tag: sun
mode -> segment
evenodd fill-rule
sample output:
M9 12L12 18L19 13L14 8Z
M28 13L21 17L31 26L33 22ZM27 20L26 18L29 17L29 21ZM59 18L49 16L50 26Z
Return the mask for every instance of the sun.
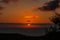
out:
M31 26L31 24L27 24L27 26Z

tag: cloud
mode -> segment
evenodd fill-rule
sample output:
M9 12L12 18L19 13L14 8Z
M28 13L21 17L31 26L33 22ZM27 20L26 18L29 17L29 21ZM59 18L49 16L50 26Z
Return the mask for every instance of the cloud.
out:
M8 4L10 2L17 2L19 0L1 0L0 2L3 2Z
M9 3L10 0L3 0L0 2Z
M38 8L38 10L47 11L54 10L59 7L59 1L57 0L53 0L55 1L50 1L49 3L45 3L45 5L41 7Z
M3 14L1 13L0 13L1 16Z
M0 6L0 11L4 9L4 7L2 6Z

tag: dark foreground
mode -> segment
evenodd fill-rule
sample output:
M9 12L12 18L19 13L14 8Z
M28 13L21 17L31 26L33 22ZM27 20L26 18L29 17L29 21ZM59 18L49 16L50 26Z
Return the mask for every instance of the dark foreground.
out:
M17 23L19 24L15 23L1 23L0 26L0 33L16 33L25 35L32 36L42 36L48 33L48 28L52 25L50 24L33 24L30 26L25 25L27 24L21 24Z
M10 40L8 39L12 40L10 39L19 40L56 40L54 39L58 40L59 39L60 40L60 32L50 32L50 33L44 36L40 37L41 36L35 37L34 37L23 35L15 33L0 33L0 39L5 39L3 40L7 39Z
M52 32L54 31L48 32L48 28L52 25L48 24L35 25L37 24L31 25L35 27L36 26L38 28L20 28L25 26L21 24L0 24L0 39L5 39L3 40L7 39L10 40L8 39L12 40L11 39L16 40L20 39L18 40L28 40L26 39L31 40L50 40L48 39L53 40L58 39L60 36L60 32Z

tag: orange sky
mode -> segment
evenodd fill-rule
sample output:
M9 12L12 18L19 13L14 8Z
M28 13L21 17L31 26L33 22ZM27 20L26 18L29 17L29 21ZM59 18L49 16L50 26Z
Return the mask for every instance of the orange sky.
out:
M32 2L26 0L25 2L24 0L15 4L11 3L9 5L1 4L4 5L6 8L2 11L0 11L4 14L2 15L0 15L0 22L5 23L25 23L26 21L24 20L27 20L23 18L26 16L34 16L35 15L40 17L36 19L33 20L36 20L32 22L34 23L50 23L49 17L50 17L55 14L51 14L54 13L50 11L48 12L47 10L47 12L35 10L40 6L42 6L44 2L47 2L47 0L42 0L44 1L40 0L42 1L32 1L34 2L30 1ZM56 12L59 12L59 8L58 11ZM51 0L49 0L49 1L50 1Z

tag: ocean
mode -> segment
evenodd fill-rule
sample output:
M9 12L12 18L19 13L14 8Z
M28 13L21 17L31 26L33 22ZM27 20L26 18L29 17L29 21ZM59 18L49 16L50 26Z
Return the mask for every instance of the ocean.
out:
M51 24L32 24L29 26L26 24L14 23L0 23L0 33L16 33L25 35L30 36L42 36L48 33L48 30L50 26L54 26Z

